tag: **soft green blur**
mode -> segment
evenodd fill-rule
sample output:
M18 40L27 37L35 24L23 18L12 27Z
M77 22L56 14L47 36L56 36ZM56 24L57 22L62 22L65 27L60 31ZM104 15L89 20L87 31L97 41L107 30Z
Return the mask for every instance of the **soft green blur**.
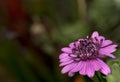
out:
M59 61L58 57L61 52L61 48L68 45L71 42L75 41L80 38L84 38L88 35L90 36L93 31L97 31L102 35L116 43L119 44L120 40L120 0L10 0L0 0L0 82L86 82L93 82L87 77L83 77L78 74L71 78L66 74L61 74L61 67L59 67ZM113 71L111 76L105 77L101 77L104 78L108 78L103 82L119 82L120 65L118 64L120 61L119 59L113 61L112 59L107 62L112 66L110 66ZM118 50L115 54L118 57L120 53L119 47ZM98 82L98 79L96 79L96 82ZM17 6L20 4L22 6ZM18 2L21 1L21 3ZM18 9L23 9L21 10Z

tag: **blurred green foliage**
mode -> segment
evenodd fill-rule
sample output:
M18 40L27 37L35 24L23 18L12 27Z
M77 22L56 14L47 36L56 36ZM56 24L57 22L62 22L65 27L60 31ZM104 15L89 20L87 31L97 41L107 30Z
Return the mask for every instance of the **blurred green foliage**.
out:
M8 0L4 3L4 0L0 1L0 55L0 82L84 82L85 79L86 81L87 82L93 81L88 78L89 77L84 77L84 80L76 80L78 74L71 78L68 77L67 74L63 75L61 73L61 69L59 66L59 61L58 57L61 52L61 48L68 45L71 42L76 40L80 38L84 38L87 36L85 35L90 35L93 31L97 30L100 34L104 36L108 39L112 39L115 43L119 44L120 40L119 34L120 30L120 1L118 0L23 0L21 9L27 14L28 19L26 18L22 18L22 24L25 24L31 38L25 37L33 43L29 46L27 44L27 47L22 45L19 41L17 36L22 36L18 34L19 30L24 29L24 28L18 26L22 26L20 22L15 28L14 25L18 23L14 22L17 21L21 20L20 18L16 19L13 23L14 18L11 20L9 20L10 16L12 16L6 6ZM114 54L118 57L116 60L106 60L111 68L113 73L109 76L105 77L100 77L102 78L106 78L108 82L119 82L120 65L119 54L120 49L118 47L118 51ZM17 9L16 5L19 5L12 2L16 1L20 1L18 0L12 0L11 4L14 4L9 7L13 6L13 10L14 10L15 7ZM15 12L19 12L19 6L17 11L11 11L17 16L17 17L20 16L20 13L14 13ZM11 38L8 38L11 32L15 33L15 37ZM3 32L3 28L7 28L9 30L4 32ZM97 82L100 80L96 78L95 81ZM27 41L26 40L22 38L23 42ZM25 19L27 19L27 22L23 21L26 21ZM8 26L11 24L13 26Z
M115 51L115 53L117 57L117 58L112 61L108 60L107 62L110 67L112 71L112 74L106 77L107 81L110 82L119 82L120 80L119 76L120 72L119 68L120 70L120 51L119 47L116 53Z

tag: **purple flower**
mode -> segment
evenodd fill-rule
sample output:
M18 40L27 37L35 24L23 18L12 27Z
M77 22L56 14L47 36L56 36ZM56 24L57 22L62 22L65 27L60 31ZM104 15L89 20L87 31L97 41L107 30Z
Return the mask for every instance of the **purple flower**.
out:
M117 45L112 43L112 41L110 40L104 40L106 39L102 36L99 36L98 32L93 32L92 36L89 38L87 35L86 39L79 39L78 41L70 43L69 46L70 47L65 47L61 49L62 51L62 55L61 53L59 57L60 61L60 66L64 66L61 72L64 74L65 73L69 73L67 74L71 77L77 72L82 75L86 75L90 77L93 77L95 73L95 71L99 71L105 75L109 75L111 72L111 71L108 65L102 61L102 58L106 58L104 57L108 56L112 58L116 58L115 57L112 53L116 51L116 49Z

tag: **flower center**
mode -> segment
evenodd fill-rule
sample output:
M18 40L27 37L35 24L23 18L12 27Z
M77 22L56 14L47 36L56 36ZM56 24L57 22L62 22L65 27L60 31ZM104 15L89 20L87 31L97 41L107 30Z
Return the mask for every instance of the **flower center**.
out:
M82 39L78 41L78 45L75 44L75 48L71 51L74 53L70 54L71 58L72 56L75 61L84 60L95 58L97 55L99 47L99 45L98 41L94 41L93 39Z

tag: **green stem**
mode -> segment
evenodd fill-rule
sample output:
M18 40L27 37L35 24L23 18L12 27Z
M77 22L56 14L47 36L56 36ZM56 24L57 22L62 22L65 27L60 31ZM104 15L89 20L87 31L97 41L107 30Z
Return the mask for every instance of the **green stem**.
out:
M99 80L99 82L102 82L101 78L99 76L97 72L96 76Z
M100 82L100 80L96 74L92 79L93 82Z
M104 82L104 78L103 80L101 73L97 72L94 77L93 79L92 77L93 82Z
M100 81L100 82L104 82L104 80L101 73L97 72L96 75Z

